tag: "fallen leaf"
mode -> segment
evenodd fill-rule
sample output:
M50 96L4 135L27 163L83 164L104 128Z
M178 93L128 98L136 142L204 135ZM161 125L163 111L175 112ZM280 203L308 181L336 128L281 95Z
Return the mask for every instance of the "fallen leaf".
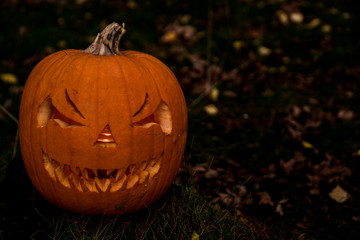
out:
M310 143L306 141L302 141L302 144L304 148L311 149L313 148L313 145Z
M334 200L339 203L341 203L345 202L348 198L348 194L344 189L339 186L341 185L337 185L329 194L330 197Z
M243 42L239 40L235 41L233 43L233 48L237 51L238 51L244 46L244 42Z
M169 31L165 33L161 38L162 42L166 43L170 43L175 41L177 37L177 35L175 31Z
M293 158L288 161L286 163L284 160L280 160L280 167L288 174L292 171L296 162L297 161Z
M219 174L217 173L219 172L213 169L209 169L204 175L204 176L206 179L217 178Z
M228 205L230 205L232 201L232 197L228 194L222 193L218 193L219 196L221 201L225 204Z
M271 49L268 48L264 46L259 46L258 48L258 52L260 56L267 56L271 54Z
M275 96L273 95L275 94L274 91L269 88L266 89L266 90L262 92L262 96L267 97Z
M206 172L207 169L205 167L201 166L195 166L194 168L193 166L193 171L196 172Z
M188 24L189 24L189 23L191 19L191 15L187 14L186 14L180 18L180 19L181 24L185 24L183 25Z
M307 26L310 30L311 29L315 28L320 25L321 21L319 18L316 18L314 19L310 22L307 24Z
M293 12L295 13L291 13L290 16L290 20L295 23L299 24L303 22L304 17L302 13L298 12Z
M214 104L210 104L206 106L205 105L204 109L207 114L212 115L216 115L218 113L218 109Z
M213 88L210 93L210 96L213 101L217 101L218 99L219 93L219 89L217 88Z
M277 16L280 22L285 25L288 24L289 21L288 18L287 14L282 10L278 10L280 11L277 11Z
M191 239L192 240L199 240L199 235L195 232L193 232Z
M0 78L3 82L13 84L17 84L18 80L17 76L11 73L2 73L1 75L0 73Z
M265 192L259 192L258 195L260 196L259 205L264 205L268 204L269 205L274 206L274 202L273 202L269 193Z
M283 199L281 200L280 200L276 207L276 212L280 214L282 217L284 214L282 204L287 202L289 200L287 199Z
M348 12L344 12L342 15L343 18L346 19L346 20L351 18L351 16Z
M321 32L327 33L331 32L332 28L331 25L327 24L323 25L321 29L323 31Z
M61 40L57 42L57 46L61 49L65 49L67 45L67 42L65 40Z
M345 120L349 120L353 119L354 115L354 112L350 110L346 109L343 109L339 111L337 115L338 118Z

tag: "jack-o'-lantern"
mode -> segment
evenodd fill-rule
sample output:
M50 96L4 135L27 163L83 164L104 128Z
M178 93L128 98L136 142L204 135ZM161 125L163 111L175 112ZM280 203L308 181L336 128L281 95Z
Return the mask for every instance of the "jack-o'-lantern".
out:
M34 68L25 85L20 108L20 141L23 159L29 176L36 189L48 200L59 207L76 212L88 214L119 214L138 210L156 201L167 189L175 178L183 156L187 130L187 111L184 96L174 75L161 61L147 54L134 51L118 51L119 41L125 31L124 27L114 23L108 26L97 37L90 47L85 50L64 50L50 55L44 59Z

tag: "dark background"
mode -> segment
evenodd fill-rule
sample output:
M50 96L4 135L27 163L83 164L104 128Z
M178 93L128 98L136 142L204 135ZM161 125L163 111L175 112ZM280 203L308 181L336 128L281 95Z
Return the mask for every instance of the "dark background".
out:
M278 239L355 239L360 236L360 168L360 118L359 114L360 46L360 10L356 1L345 0L337 1L234 0L190 1L186 0L134 1L17 1L5 0L0 3L0 192L0 239L29 239L72 239L77 235L81 239L92 239L94 226L117 228L123 229L123 236L133 239L162 239L157 231L171 232L174 239L194 237L209 239L229 238ZM150 208L154 216L171 216L170 206L193 211L203 204L217 213L223 214L231 236L217 235L219 231L200 231L204 225L215 226L218 220L211 219L213 215L199 211L201 221L194 221L194 214L182 215L183 222L189 221L189 225L174 225L138 234L140 226L124 230L124 225L130 225L141 219L146 222L148 214L146 210L117 219L104 221L109 224L102 225L102 219L73 215L51 206L34 190L25 172L17 139L17 120L22 90L27 78L34 66L45 56L62 49L85 49L105 26L113 21L120 23L125 22L127 31L120 44L120 48L146 52L162 60L172 69L181 84L188 106L189 121L188 140L183 163L175 183L159 202ZM186 203L195 204L191 209ZM80 234L71 235L76 230Z

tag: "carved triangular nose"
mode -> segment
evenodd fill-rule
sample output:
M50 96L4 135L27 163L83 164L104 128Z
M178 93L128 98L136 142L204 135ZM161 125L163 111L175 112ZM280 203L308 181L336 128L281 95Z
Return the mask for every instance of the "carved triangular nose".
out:
M110 130L110 128L108 124L107 124L102 131L98 136L96 143L115 143L115 141Z

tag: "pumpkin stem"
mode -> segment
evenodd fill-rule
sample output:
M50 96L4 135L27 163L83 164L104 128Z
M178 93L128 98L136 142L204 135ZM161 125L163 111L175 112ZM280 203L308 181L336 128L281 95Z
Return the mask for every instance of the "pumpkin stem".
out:
M119 48L119 44L120 40L125 33L125 26L124 22L121 27L119 24L114 22L106 27L102 32L98 34L94 41L88 48L84 50L85 52L90 53L97 55L107 56L112 55L124 55L120 52Z

